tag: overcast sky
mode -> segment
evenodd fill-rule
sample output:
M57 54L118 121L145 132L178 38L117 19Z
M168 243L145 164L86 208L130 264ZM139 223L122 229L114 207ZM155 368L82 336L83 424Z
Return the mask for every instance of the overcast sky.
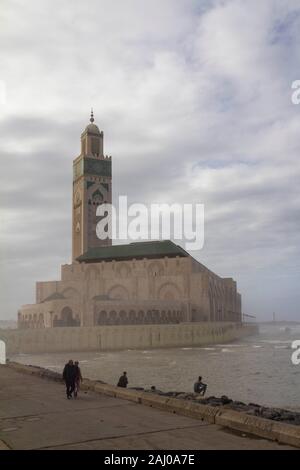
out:
M96 122L105 134L105 153L113 156L113 198L126 193L132 202L199 202L205 204L205 247L193 255L221 276L234 276L242 295L244 312L258 315L258 319L271 319L273 310L281 318L300 319L300 210L300 106L291 104L292 82L300 77L300 4L294 0L96 0L83 2L75 0L1 0L0 21L0 109L1 298L0 319L15 318L20 305L34 301L35 281L60 279L60 265L71 260L71 226L72 160L79 154L81 133L88 122L90 107L94 108Z

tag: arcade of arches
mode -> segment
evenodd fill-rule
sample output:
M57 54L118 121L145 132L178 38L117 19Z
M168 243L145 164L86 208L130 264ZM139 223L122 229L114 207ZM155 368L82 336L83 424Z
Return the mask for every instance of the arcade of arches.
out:
M42 282L37 284L37 304L23 306L19 312L19 328L37 328L106 325L149 324L174 324L184 322L219 321L241 322L241 298L232 279L221 279L191 257L179 258L150 259L85 263L76 263L62 267L62 280L57 282Z
M138 324L164 324L179 323L185 321L185 316L183 312L179 310L163 310L154 309L150 310L131 310L127 311L123 310L115 311L117 310L101 310L95 313L95 325L110 325L115 324L119 325Z
M78 314L75 315L70 307L66 306L67 307L62 308L60 312L53 314L53 312L49 312L48 315L43 313L35 314L37 313L25 315L20 312L18 318L19 318L18 323L19 328L33 328L37 329L47 327L46 321L49 314L50 322L52 327L61 327L80 326L81 322L80 318Z

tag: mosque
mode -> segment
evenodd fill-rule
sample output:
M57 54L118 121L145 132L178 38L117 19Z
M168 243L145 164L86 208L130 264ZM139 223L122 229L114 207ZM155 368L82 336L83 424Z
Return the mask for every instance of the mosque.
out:
M237 290L236 282L231 278L223 278L212 272L182 248L169 240L130 243L125 245L112 245L112 239L101 240L97 237L96 228L99 218L96 213L99 205L112 202L112 160L110 156L105 156L103 150L104 135L95 123L92 112L90 122L81 135L81 153L73 162L72 239L72 264L61 265L61 281L36 282L36 303L22 306L18 313L18 325L19 329L111 325L154 324L170 324L196 322L241 322L241 297Z

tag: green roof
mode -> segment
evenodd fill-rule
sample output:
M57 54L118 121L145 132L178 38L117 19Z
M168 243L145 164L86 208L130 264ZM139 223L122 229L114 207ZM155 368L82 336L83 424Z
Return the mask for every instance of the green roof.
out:
M137 242L121 245L115 245L104 247L91 248L86 252L77 258L77 261L82 262L93 262L117 260L124 260L148 258L177 257L175 256L184 257L190 256L187 252L179 246L169 240L157 241Z

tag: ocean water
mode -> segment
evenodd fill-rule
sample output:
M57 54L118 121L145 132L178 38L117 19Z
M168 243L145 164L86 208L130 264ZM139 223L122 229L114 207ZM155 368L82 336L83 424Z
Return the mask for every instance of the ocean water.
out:
M193 391L193 384L199 375L203 376L203 381L208 384L207 396L213 395L217 396L226 395L233 399L245 402L252 402L267 406L276 406L300 410L300 365L292 365L291 356L294 351L291 347L293 340L300 339L300 325L290 326L290 332L281 326L274 325L261 325L260 334L237 342L213 345L205 347L184 347L168 349L131 350L107 352L92 352L43 354L35 355L17 355L10 358L22 363L42 366L57 371L62 371L64 364L70 359L79 360L83 376L93 379L98 379L112 384L116 383L121 373L126 370L129 378L129 387L149 387L153 385L158 389L165 391L180 391L189 392Z

